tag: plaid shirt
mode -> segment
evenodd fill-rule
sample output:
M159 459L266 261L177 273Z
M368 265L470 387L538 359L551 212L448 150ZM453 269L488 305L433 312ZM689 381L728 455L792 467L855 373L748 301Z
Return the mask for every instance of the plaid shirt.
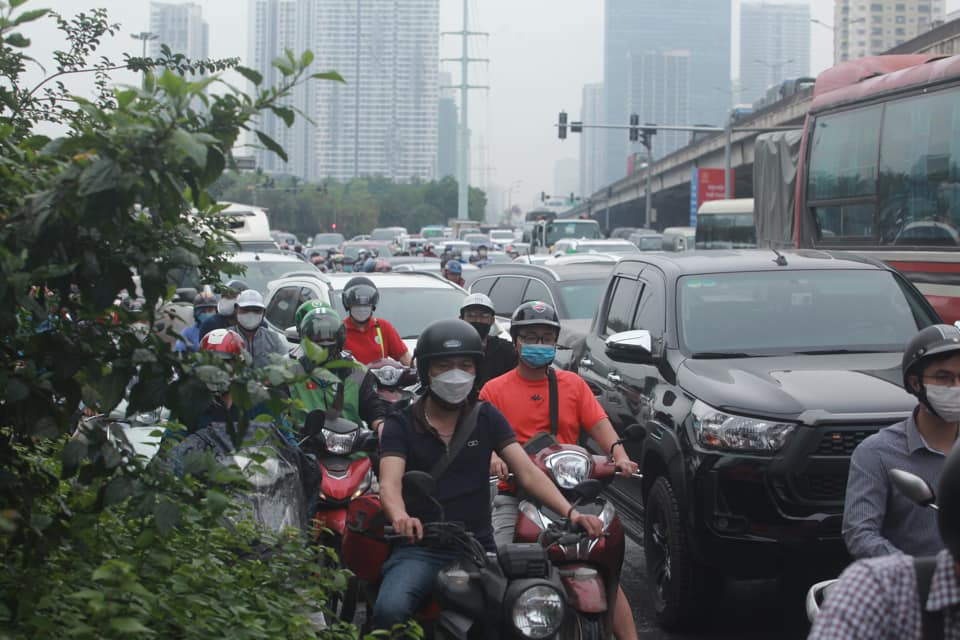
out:
M913 557L902 554L858 561L847 568L828 593L824 606L816 618L808 640L848 640L859 639L920 640L922 636L922 623ZM960 589L953 559L946 550L938 554L926 610L944 612L945 640L960 640Z

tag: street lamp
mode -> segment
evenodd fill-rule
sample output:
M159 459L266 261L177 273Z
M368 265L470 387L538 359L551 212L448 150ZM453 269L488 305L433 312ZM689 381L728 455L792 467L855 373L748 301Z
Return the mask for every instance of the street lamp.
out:
M160 35L149 32L140 32L138 33L129 34L131 38L142 41L142 56L140 57L146 58L146 52L147 42L157 40Z

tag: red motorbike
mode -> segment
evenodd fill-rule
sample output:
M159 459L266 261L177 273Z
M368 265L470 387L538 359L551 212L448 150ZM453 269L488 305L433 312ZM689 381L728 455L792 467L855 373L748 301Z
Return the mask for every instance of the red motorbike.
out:
M388 357L379 359L369 364L368 368L378 381L378 393L380 397L391 403L393 409L398 409L407 405L415 397L412 388L418 381L416 370L410 367L406 367L393 359Z
M556 513L545 506L528 499L521 500L514 542L538 542L547 549L549 559L559 570L570 612L558 637L587 638L611 637L613 614L625 551L624 529L613 504L597 496L576 506L578 512L599 517L603 524L603 533L598 539L590 539L585 533L571 530L565 514ZM582 486L592 480L605 487L620 473L614 462L606 456L592 455L580 446L559 444L548 433L529 441L525 448L538 468L548 475L571 502L582 493Z

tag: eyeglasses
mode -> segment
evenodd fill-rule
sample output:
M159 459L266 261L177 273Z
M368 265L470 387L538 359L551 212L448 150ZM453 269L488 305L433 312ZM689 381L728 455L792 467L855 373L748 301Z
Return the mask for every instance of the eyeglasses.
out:
M517 337L521 343L530 345L534 344L555 345L558 337L553 333L540 335L534 334L518 334Z
M931 376L923 376L923 379L931 382L937 386L960 386L960 374L955 374L943 371Z
M472 311L468 310L463 313L463 318L466 320L489 320L493 318L494 314L488 311Z

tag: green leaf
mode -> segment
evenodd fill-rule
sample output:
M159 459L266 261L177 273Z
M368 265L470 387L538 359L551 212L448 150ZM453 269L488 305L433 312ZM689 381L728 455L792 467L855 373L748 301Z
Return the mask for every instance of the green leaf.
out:
M7 403L14 404L19 402L29 397L30 390L28 385L18 377L14 376L8 380L5 392L5 399Z
M157 504L154 510L155 525L159 533L164 536L168 535L179 523L181 514L179 505L166 499L162 499Z
M343 83L347 83L344 79L340 74L335 71L327 71L329 72L324 72L312 74L310 76L311 79L326 80L334 81Z
M309 50L305 50L301 56L300 63L301 67L306 68L310 66L315 58L313 51L308 49Z
M13 47L22 48L30 47L31 41L19 33L13 33L6 37L4 41L9 45Z
M48 9L37 9L35 10L27 11L17 16L13 21L10 26L18 26L25 23L34 21L48 14L50 10ZM13 8L28 0L20 0L18 1L14 0L10 3Z
M69 478L75 475L81 463L86 458L87 447L84 443L78 440L71 440L66 443L61 454L62 469L61 473L63 478Z
M255 85L259 86L262 82L262 75L255 70L247 67L238 65L234 68L240 74Z
M134 618L124 617L119 618L113 618L110 622L110 627L120 632L127 633L145 633L150 635L154 635L153 631Z
M273 139L264 133L258 130L255 133L262 144L269 150L277 154L284 162L288 162L288 156L282 147Z
M92 163L85 167L79 178L78 196L86 196L117 188L124 172L113 159L105 157L98 157Z
M180 152L189 157L198 168L202 169L206 167L207 150L206 146L197 141L192 134L181 128L176 128L172 135L172 140Z
M287 127L291 127L294 123L295 119L295 114L293 110L287 107L277 106L272 108L273 113L283 120Z

